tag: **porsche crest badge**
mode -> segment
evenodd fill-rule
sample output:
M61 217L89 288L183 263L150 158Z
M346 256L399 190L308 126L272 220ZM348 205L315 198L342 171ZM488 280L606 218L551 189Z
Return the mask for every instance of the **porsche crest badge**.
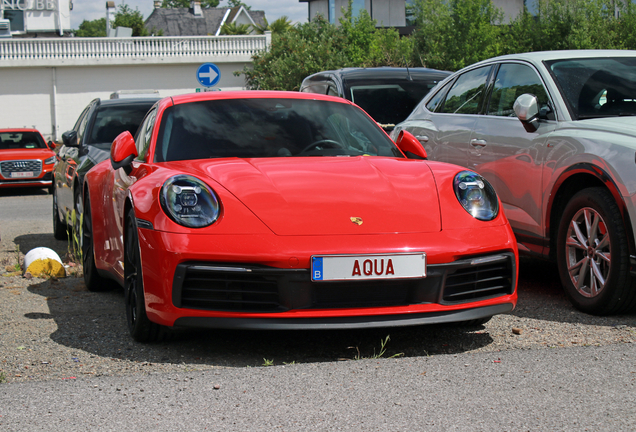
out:
M363 221L361 217L352 217L350 218L351 222L352 222L358 225L362 225L363 223Z

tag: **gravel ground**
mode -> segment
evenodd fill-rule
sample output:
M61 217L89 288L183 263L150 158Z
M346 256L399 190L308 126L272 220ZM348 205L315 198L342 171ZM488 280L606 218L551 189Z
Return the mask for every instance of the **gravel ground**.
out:
M91 293L84 286L80 268L71 268L74 275L61 279L26 278L14 272L17 261L16 243L22 260L25 252L36 246L50 247L63 256L68 249L67 243L54 240L49 225L33 223L26 216L21 220L2 221L0 263L0 381L10 382L72 379L95 376L117 376L163 372L205 371L221 367L255 367L272 364L313 363L362 358L401 356L416 357L453 353L540 349L555 349L578 346L602 346L624 343L636 343L636 315L595 317L574 310L561 290L555 266L542 261L521 260L518 307L510 314L497 316L485 325L473 328L457 326L428 326L347 331L290 331L270 332L221 330L181 332L172 342L156 344L139 344L130 339L126 327L121 289L103 293Z

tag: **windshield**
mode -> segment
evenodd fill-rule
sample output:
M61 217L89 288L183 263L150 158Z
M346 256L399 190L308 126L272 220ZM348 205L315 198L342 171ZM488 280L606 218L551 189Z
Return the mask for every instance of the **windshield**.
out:
M614 58L601 58L569 59L549 61L546 63L556 80L569 106L574 119L580 119L600 117L636 115L636 57L616 57Z
M40 134L35 132L4 132L0 134L0 150L17 149L30 149L47 148Z
M95 119L87 144L92 144L111 143L121 132L128 131L134 136L138 127L143 119L145 115L155 102L150 100L149 102L140 104L130 104L118 106L104 106L100 107L96 115Z
M399 150L387 136L371 119L355 106L336 102L294 99L254 98L204 101L182 104L167 108L163 114L155 152L155 160L159 162L182 160L234 157L249 158L303 156L344 156L373 155L403 157Z
M359 83L349 81L347 83L349 87L351 101L357 104L379 123L385 125L394 125L406 119L411 112L427 93L439 82L434 80L426 81L399 82L392 83L387 80L380 84L365 84L363 80Z

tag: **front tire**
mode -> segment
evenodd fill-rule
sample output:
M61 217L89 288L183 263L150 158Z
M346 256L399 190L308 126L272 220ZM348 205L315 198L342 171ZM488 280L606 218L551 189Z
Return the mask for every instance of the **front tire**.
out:
M59 218L59 211L57 201L57 195L55 189L53 189L52 194L53 208L52 206L53 218L53 230L54 238L58 240L68 240L68 228L66 224Z
M634 280L630 273L628 239L619 208L610 192L601 186L582 190L572 197L565 208L559 225L557 241L557 261L560 277L565 290L575 307L584 312L597 315L605 315L623 313L633 309L636 298L636 293Z
M129 331L134 340L141 342L157 342L163 340L167 337L167 328L158 324L151 322L146 314L142 272L137 225L134 211L130 210L126 217L124 240L124 293L126 305L126 314Z

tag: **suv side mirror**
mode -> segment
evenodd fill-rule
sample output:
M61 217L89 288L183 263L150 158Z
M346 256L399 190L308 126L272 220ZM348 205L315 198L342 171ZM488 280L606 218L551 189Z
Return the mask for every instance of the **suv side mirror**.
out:
M69 147L79 147L79 144L77 132L73 130L66 132L62 134L62 140L64 144L65 145Z
M524 125L529 132L533 132L537 130L538 126L539 113L537 96L530 94L522 94L514 101L513 109L517 117Z
M56 148L56 144L50 140L47 143L47 145L50 150L54 150Z

